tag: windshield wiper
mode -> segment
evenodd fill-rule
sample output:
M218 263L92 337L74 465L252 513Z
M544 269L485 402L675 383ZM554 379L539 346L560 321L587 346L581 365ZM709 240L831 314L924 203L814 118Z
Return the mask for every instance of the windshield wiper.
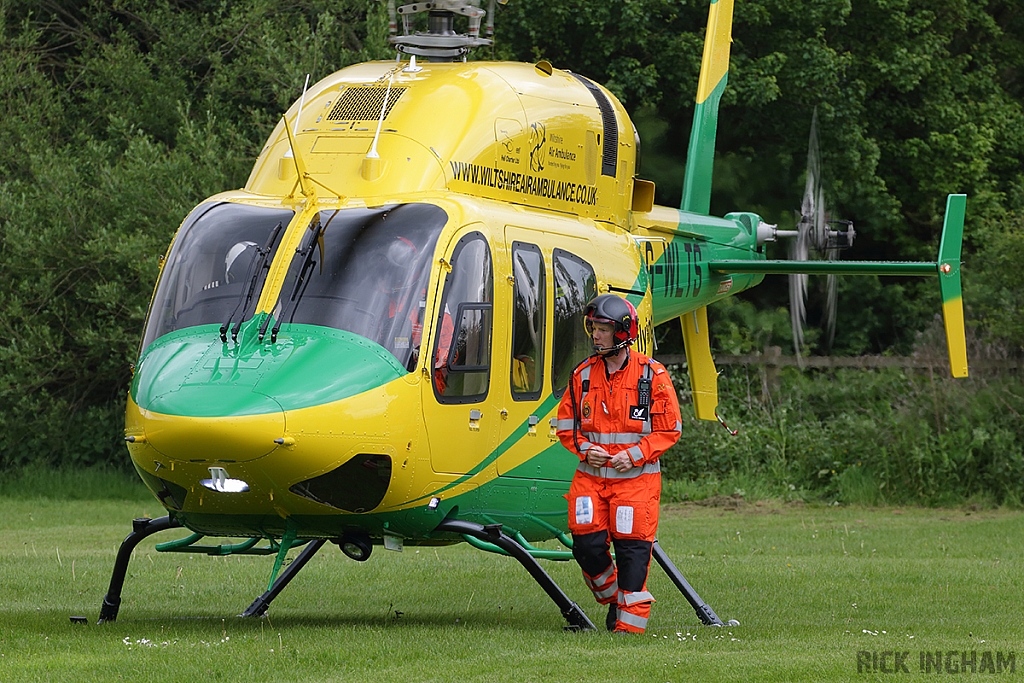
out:
M304 248L300 248L297 252L302 258L302 263L291 291L290 297L282 308L280 318L276 322L271 331L271 343L275 343L281 326L286 317L286 313L290 310L291 318L294 318L297 305L309 283L308 274L315 263L314 259L315 247L319 247L320 253L320 269L322 273L324 253L323 234L336 213L324 224L318 219L309 225L311 233ZM259 338L262 342L269 320L264 322Z
M250 263L243 286L244 298L240 298L227 320L220 326L220 336L223 342L227 342L227 333L235 316L241 308L242 315L232 329L232 341L237 341L237 336L243 320L245 311L248 307L252 299L259 273L264 270L269 269L268 257L277 238L283 226L280 221L273 229L264 248L258 250L258 254Z

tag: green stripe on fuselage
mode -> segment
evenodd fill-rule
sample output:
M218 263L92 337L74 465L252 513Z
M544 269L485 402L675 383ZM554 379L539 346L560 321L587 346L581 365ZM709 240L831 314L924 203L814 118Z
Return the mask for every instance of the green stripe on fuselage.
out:
M428 499L472 479L478 475L528 433L529 429L529 423L524 421L503 441L489 454L468 472L438 489L408 502L415 502ZM545 415L556 406L559 399L550 394L538 408L536 415Z

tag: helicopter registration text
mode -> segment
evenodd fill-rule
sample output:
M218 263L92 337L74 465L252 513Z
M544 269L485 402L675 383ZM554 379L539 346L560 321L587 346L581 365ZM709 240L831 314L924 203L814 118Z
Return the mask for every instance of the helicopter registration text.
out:
M655 244L649 241L645 243L645 255L652 284L652 289L662 292L664 296L677 298L688 297L696 297L700 294L704 281L706 265L702 266L702 249L699 243L677 239L665 245L662 255L655 254Z

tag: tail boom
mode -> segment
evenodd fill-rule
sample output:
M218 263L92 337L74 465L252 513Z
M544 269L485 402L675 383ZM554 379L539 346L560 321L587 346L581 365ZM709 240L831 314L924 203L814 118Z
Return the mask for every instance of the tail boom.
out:
M716 260L708 263L709 272L719 274L812 274L905 276L938 276L951 373L954 378L968 377L968 368L960 270L960 262L966 203L966 194L948 194L938 258L935 262L754 260Z

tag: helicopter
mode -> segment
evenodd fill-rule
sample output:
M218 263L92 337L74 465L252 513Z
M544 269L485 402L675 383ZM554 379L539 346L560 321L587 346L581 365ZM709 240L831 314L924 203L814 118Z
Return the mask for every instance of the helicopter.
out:
M935 263L768 260L765 244L788 235L749 211L709 216L718 104L727 81L733 0L711 0L680 208L654 206L655 183L637 177L639 138L622 103L601 84L543 61L532 64L465 60L470 48L491 43L494 12L461 0L440 0L397 7L390 1L391 37L397 60L350 65L306 88L273 129L243 188L210 196L185 217L161 262L127 399L125 437L132 464L168 515L136 520L119 549L98 622L116 621L131 553L144 538L169 529L186 528L191 535L156 545L157 551L273 556L269 586L241 615L260 616L317 552L330 542L355 561L366 561L376 547L443 546L466 542L481 550L513 556L558 606L570 630L591 630L595 625L540 566L538 559L569 560L572 553L534 545L554 538L570 548L565 497L578 461L556 439L556 409L574 366L593 351L580 318L590 299L609 292L625 297L639 312L638 351L653 354L655 325L680 320L696 418L722 422L707 321L708 305L758 285L768 273L931 275L939 279L952 375L967 376L967 360L960 287L960 255L966 196L949 195L939 254ZM655 541L653 556L694 609L702 624L724 625ZM815 240L837 247L853 241L853 229L810 220L795 231L816 229ZM414 15L427 13L427 32L414 31ZM467 19L468 33L455 33L456 17ZM210 544L206 538L242 539L235 544Z

